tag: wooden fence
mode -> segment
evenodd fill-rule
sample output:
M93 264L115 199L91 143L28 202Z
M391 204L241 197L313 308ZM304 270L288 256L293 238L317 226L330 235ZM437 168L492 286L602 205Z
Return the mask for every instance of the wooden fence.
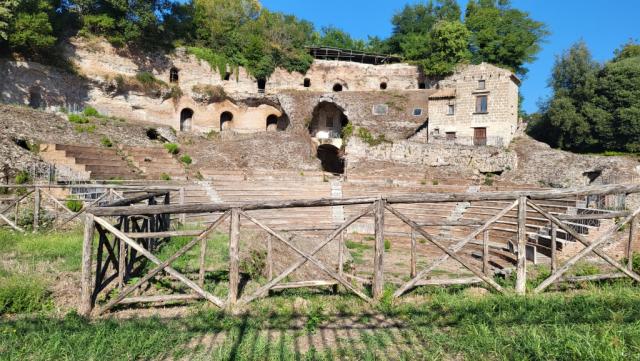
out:
M0 226L5 225L18 232L25 232L19 221L21 210L29 209L33 217L30 225L34 231L39 230L43 224L41 217L43 209L48 206L54 218L50 230L59 230L75 221L79 221L88 208L99 205L110 204L117 205L119 201L132 194L140 193L144 196L149 192L176 193L180 203L184 203L184 188L127 186L88 183L86 184L62 185L47 184L43 185L0 185L0 190L7 195L0 197L0 202L6 203L0 209ZM80 210L73 210L69 208L67 201L79 202L81 206ZM182 224L185 215L180 215Z
M552 214L539 205L539 201L600 195L640 193L640 185L610 185L566 190L470 193L431 193L409 196L279 201L235 204L214 203L208 204L170 204L168 193L154 192L102 206L89 206L85 219L80 313L87 315L104 313L116 306L125 304L204 299L221 308L233 310L277 289L338 285L368 302L375 302L381 298L385 285L384 257L385 213L395 216L412 229L411 246L411 279L400 285L393 294L394 298L400 297L412 289L423 285L483 283L498 292L525 293L527 276L526 247L526 212L536 212L552 224L551 274L535 288L534 293L542 292L553 283L566 280L563 275L580 260L592 253L616 269L616 273L584 277L580 280L628 277L640 282L640 277L631 267L632 243L636 236L638 209L608 213L562 216ZM339 225L325 230L330 232L310 251L303 251L286 235L269 227L248 212L253 210L343 206L360 205L365 207ZM518 228L516 253L517 257L515 289L509 290L497 283L488 271L489 233L491 226L512 210L517 210ZM509 201L508 205L486 221L472 222L437 220L427 223L414 221L394 206L400 204L410 204L473 201ZM266 283L251 292L242 292L240 285L240 244L241 218L269 235L263 244L267 250L266 261L269 275ZM373 216L375 224L375 240L372 277L368 281L344 271L344 232L364 216ZM228 292L225 298L208 292L205 271L208 237L227 221L229 225L228 268ZM141 288L163 271L193 292L165 295L139 295ZM616 219L615 224L593 240L588 240L562 220ZM171 230L171 215L214 213L218 217L201 230ZM584 245L584 249L562 264L558 264L555 238L559 228ZM612 236L628 225L632 226L625 251L628 264L623 264L604 252L603 247L613 241ZM472 278L439 280L426 279L437 267L452 259L473 274ZM415 235L420 235L443 253L418 272ZM199 269L197 275L189 277L173 268L172 263L200 244ZM273 240L299 255L279 274L273 275ZM425 227L431 225L474 227L466 236L453 242L428 232ZM154 253L160 243L171 242L171 237L194 237L166 260L159 259ZM461 257L459 251L474 240L482 236L482 269ZM306 264L311 264L331 281L314 279L287 283L288 276ZM339 243L336 268L323 263L316 255L333 241ZM155 265L142 276L141 272L149 261ZM115 296L107 295L109 287L118 289ZM96 303L101 294L107 299L100 306ZM94 249L94 235L98 233L98 248Z

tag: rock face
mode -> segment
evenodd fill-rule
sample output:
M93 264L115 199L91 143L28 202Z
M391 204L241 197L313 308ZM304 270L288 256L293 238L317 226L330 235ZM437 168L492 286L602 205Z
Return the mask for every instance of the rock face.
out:
M546 144L538 142L527 136L522 136L513 141L509 149L513 153L517 154L518 160L518 167L514 168L512 172L507 172L502 176L507 180L518 183L536 184L542 186L561 188L594 184L623 183L640 181L639 161L630 157L613 157L579 154L553 149Z
M502 173L516 168L518 161L515 152L508 152L492 147L477 147L440 144L427 144L408 141L401 141L390 143L384 143L376 146L370 147L357 137L353 137L348 143L346 150L350 165L357 166L358 162L371 160L397 163L416 166L431 167L446 167L456 172L461 171L466 171L474 173Z

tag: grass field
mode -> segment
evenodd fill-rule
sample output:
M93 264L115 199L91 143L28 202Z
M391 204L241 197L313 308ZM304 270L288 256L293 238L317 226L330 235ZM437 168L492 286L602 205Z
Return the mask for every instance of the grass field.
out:
M60 289L60 279L78 277L81 232L73 232L55 235L20 235L0 230L0 360L144 360L148 359L221 360L591 360L640 360L640 287L624 280L608 283L586 284L574 290L523 297L490 294L480 295L467 288L423 288L412 293L399 304L391 305L387 296L379 306L370 306L352 296L319 291L285 291L253 303L244 315L232 316L200 302L185 306L151 309L155 316L140 318L113 317L90 321L73 313L74 302L60 302L68 299ZM73 296L77 291L72 281L67 292ZM182 309L180 318L171 311ZM191 268L186 261L180 268Z

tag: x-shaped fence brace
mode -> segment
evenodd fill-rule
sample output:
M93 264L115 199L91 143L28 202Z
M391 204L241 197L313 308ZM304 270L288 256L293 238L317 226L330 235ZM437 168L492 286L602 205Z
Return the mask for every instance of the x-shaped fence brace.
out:
M352 224L364 216L368 214L374 209L375 205L372 205L347 220L343 223L310 252L306 253L294 245L285 237L263 224L253 217L244 212L240 212L241 215L271 235L288 247L300 255L299 259L280 274L254 292L254 293L240 299L239 304L246 304L266 294L271 289L279 283L290 274L308 262L313 264L330 277L334 279L347 289L369 303L371 298L351 285L346 279L339 274L335 272L314 257L315 255L338 236Z
M610 238L627 224L636 218L640 213L640 207L631 213L621 222L615 224L598 237L592 242L589 241L569 226L565 224L556 217L542 209L542 208L531 201L527 199L527 205L557 226L582 243L585 247L582 251L570 258L564 265L559 268L534 289L534 293L540 293L556 281L581 259L592 252L620 271L627 276L640 283L640 275L620 263L603 252L601 248L614 241Z
M430 234L415 222L386 203L385 208L445 253L445 254L431 263L431 265L421 271L413 278L398 288L392 297L397 298L416 286L418 282L435 269L444 263L450 258L452 258L473 273L479 278L499 292L504 293L503 288L479 269L460 258L457 254L465 245L473 240L519 204L519 200L516 200L497 214L457 243L449 248L440 242L440 238Z
M187 277L180 273L170 266L172 263L210 235L229 215L231 211L227 211L211 224L196 238L191 241L166 260L163 262L137 242L130 238L103 218L98 217L94 217L94 222L119 239L127 244L127 246L137 251L152 262L157 265L144 276L134 284L127 287L105 305L97 311L98 316L112 308L123 300L136 289L140 287L161 271L164 271L193 290L198 295L219 307L223 309L225 305L224 301L208 292Z
M35 192L32 190L23 195L1 210L0 211L0 219L6 223L11 227L16 230L20 232L25 232L25 230L17 225L17 216L16 218L16 222L9 220L5 213L15 207L19 206L20 202ZM18 212L16 207L16 214Z

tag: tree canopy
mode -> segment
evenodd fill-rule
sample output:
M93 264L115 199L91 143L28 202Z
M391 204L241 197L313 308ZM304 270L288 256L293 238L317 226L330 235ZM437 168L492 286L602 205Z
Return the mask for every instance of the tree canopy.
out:
M549 83L553 91L553 95L542 107L540 114L531 121L528 130L530 135L555 147L576 151L589 152L614 151L640 152L640 53L638 44L630 43L617 50L613 59L602 65L594 61L586 45L582 42L578 42L556 60Z
M525 64L533 59L546 32L542 24L531 19L527 13L512 8L507 0L469 0L464 15L456 0L433 0L406 6L392 17L393 33L387 40L372 36L367 39L355 39L349 33L332 26L316 30L310 22L264 8L258 0L159 0L137 1L113 0L3 0L0 4L0 47L45 60L57 42L75 34L82 36L103 36L116 47L167 48L179 45L188 47L192 53L209 62L222 73L243 65L255 78L267 78L277 66L292 71L306 72L313 60L305 49L308 45L328 46L380 53L392 53L422 67L427 75L436 76L448 75L458 63L486 61L508 67L520 73L526 72Z

